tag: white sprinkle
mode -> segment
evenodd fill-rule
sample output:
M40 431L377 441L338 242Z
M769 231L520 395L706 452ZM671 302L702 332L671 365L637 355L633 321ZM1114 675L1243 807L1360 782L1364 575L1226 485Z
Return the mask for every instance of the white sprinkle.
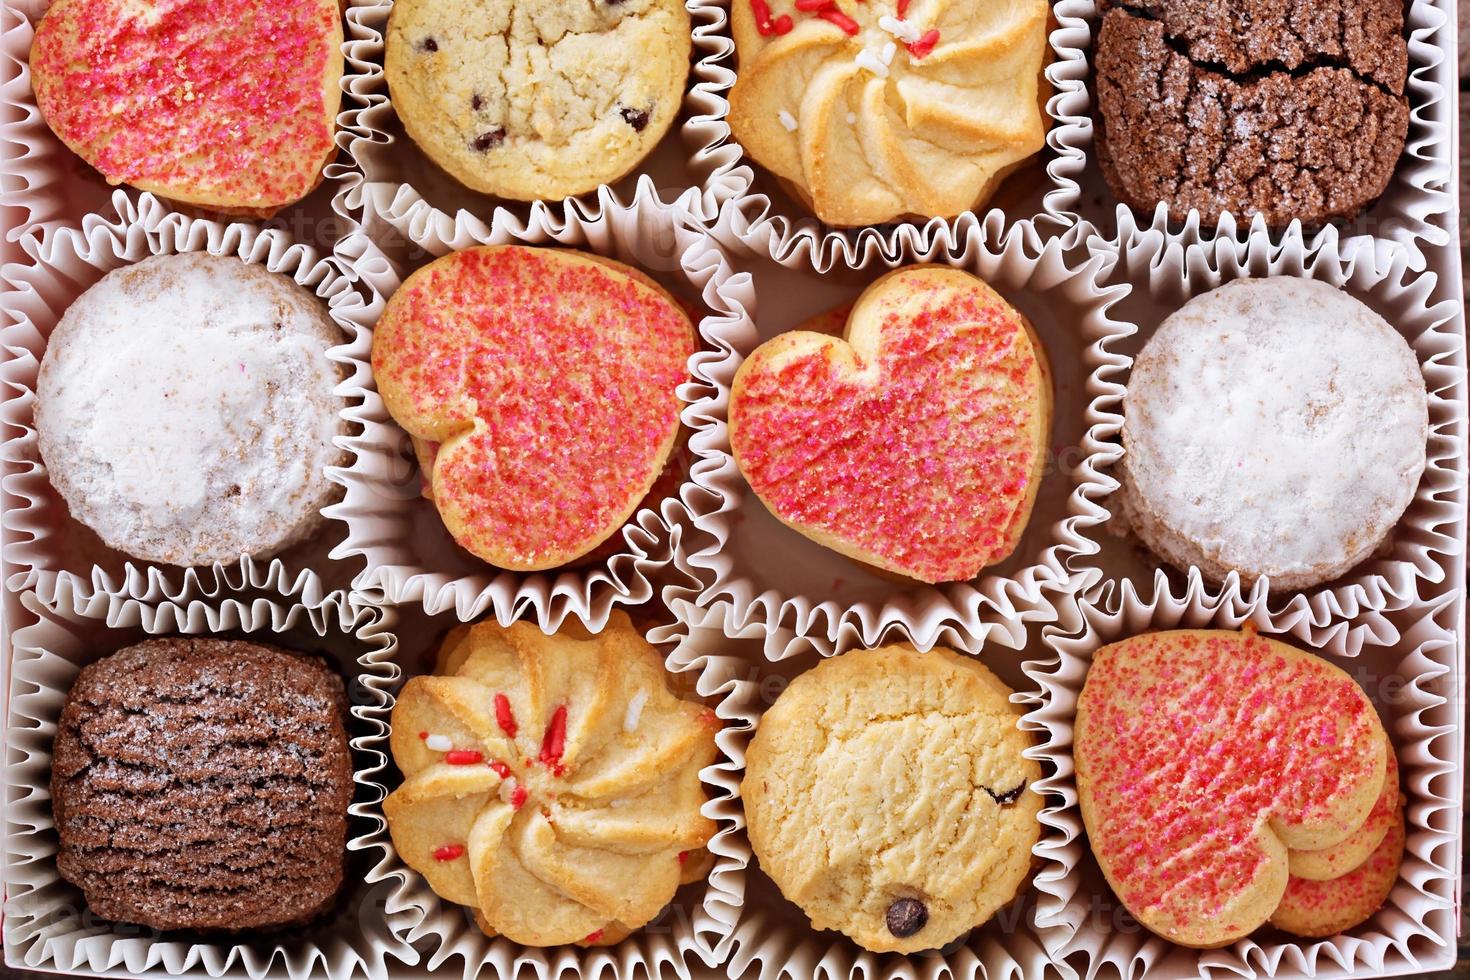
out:
M855 125L857 122L857 117L856 113L848 112L846 118L846 122L850 125Z
M881 59L885 65L890 65L897 52L897 46L893 41L889 41L885 45L881 53Z
M629 799L619 798L611 801L610 806L613 808L618 809L625 808L633 804L633 801Z
M912 43L921 37L921 32L915 27L906 21L890 16L885 15L879 19L879 26L899 40L905 43Z
M447 752L453 749L453 742L446 736L435 734L431 734L425 741L426 747L432 751L437 752Z
M639 690L629 702L625 715L623 727L625 732L631 733L636 730L640 721L642 712L649 698L647 690Z
M513 776L503 780L500 785L498 794L501 801L507 804L512 804L512 800L514 795L516 784L516 780Z
M783 109L778 113L778 118L784 128L789 132L793 132L797 130L798 126L798 122L792 114Z
M876 57L869 50L865 49L858 53L855 60L858 67L864 69L881 78L887 78L890 73L888 66Z

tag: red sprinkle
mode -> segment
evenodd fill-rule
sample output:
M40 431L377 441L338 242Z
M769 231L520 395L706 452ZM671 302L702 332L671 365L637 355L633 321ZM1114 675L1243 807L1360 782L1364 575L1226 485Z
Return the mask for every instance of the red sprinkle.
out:
M489 767L502 779L509 779L512 774L508 765L501 761L496 760L489 763Z
M850 36L856 36L860 31L860 25L834 5L817 12L819 17L837 26Z
M511 804L514 810L519 811L525 804L530 793L524 785L517 785L512 793Z
M910 0L898 0L897 7L897 17L901 20L906 18L910 3Z
M774 32L770 8L766 0L751 0L751 6L755 17L758 33L762 36L771 36Z
M783 36L791 32L794 26L794 22L789 14L783 14L773 22L772 28L774 35Z
M584 942L590 944L598 942L604 938L605 934L605 930L599 929L591 933L585 938Z
M686 864L690 852L684 851L678 854L677 857L678 862L681 866Z
M807 12L815 12L832 7L836 6L835 0L796 0L795 7L798 11Z
M428 731L420 731L418 734L418 738L425 741L428 739L429 735Z
M561 760L565 750L566 734L567 708L562 704L555 711L543 739L539 761L555 774L560 776L564 771Z
M451 750L445 754L444 760L447 764L459 766L479 764L484 761L483 753L475 750Z
M922 59L932 52L940 39L940 32L936 29L931 29L926 32L916 41L905 46L914 58Z
M494 705L497 722L502 731L509 737L514 739L519 731L508 697L503 693L497 693L494 698Z
M444 862L452 861L458 859L465 853L465 846L458 844L448 844L440 847L433 852L433 856L437 861Z

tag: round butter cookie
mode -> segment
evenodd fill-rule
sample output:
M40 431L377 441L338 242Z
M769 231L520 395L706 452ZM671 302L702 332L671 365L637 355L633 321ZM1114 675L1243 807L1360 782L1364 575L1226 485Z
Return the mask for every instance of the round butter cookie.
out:
M730 438L735 460L752 489L779 520L826 547L889 572L928 583L968 580L1013 553L1027 525L1043 473L1052 411L1052 386L1043 348L1027 320L984 282L960 270L930 265L896 270L871 285L846 317L842 337L829 335L840 314L837 310L763 344L744 362L734 380L729 411Z
M51 791L59 840L58 872L81 889L95 916L159 929L242 930L304 925L330 909L343 880L354 772L345 724L347 702L342 681L322 660L245 641L177 637L144 641L83 668L64 702L55 739Z
M1280 904L1269 920L1273 926L1298 935L1313 938L1327 937L1349 930L1367 921L1383 906L1399 877L1405 846L1405 823L1402 797L1397 795L1388 831L1379 845L1362 865L1335 879L1320 881L1292 877Z
M762 718L748 751L742 788L751 844L762 868L818 929L836 929L872 952L910 952L939 948L981 925L1016 896L1032 870L1032 847L1039 841L1042 798L1032 787L1042 774L1038 764L1022 755L1034 742L1020 729L1010 690L978 661L939 647L923 654L906 645L854 652L827 660L794 680Z
M1135 361L1124 399L1121 511L1133 530L1160 558L1181 569L1195 567L1216 584L1235 571L1247 586L1264 576L1280 589L1302 589L1337 578L1376 552L1413 499L1425 467L1429 429L1427 393L1413 350L1387 322L1358 300L1326 283L1285 277L1234 281L1192 300L1162 323Z
M50 478L75 519L94 530L107 546L136 558L186 567L269 556L307 537L322 523L321 510L337 493L326 469L346 462L334 440L346 434L338 368L327 355L343 338L319 299L287 277L229 256L194 253L152 257L110 273L71 304L48 340L37 383L35 419L40 451Z
M563 566L592 552L626 522L664 470L679 432L679 387L688 377L688 361L694 350L693 327L679 303L642 273L610 260L566 250L494 245L451 254L418 270L392 296L374 334L372 361L378 388L388 410L422 450L429 496L454 539L469 552L500 568L529 571Z
M731 19L740 67L730 99L730 124L736 140L759 163L805 200L824 223L845 226L877 224L905 217L951 217L981 206L1008 172L1043 148L1047 126L1039 87L1047 53L1048 2L1037 0L843 0L816 9L804 0L732 0Z
M592 635L574 625L550 637L524 621L505 628L491 621L452 630L439 651L435 675L409 679L392 713L391 752L406 780L383 803L396 851L443 899L472 907L485 931L530 946L611 944L640 928L662 912L680 885L696 879L709 867L702 852L716 828L701 812L706 799L699 772L715 760L717 722L711 710L673 694L661 659L622 612L615 612L602 634Z
M55 0L38 25L30 54L31 75L40 113L59 138L112 184L124 183L182 203L221 213L266 217L306 196L322 179L324 167L333 159L344 62L339 0Z
M1276 910L1288 886L1290 849L1318 850L1339 845L1363 826L1383 788L1387 739L1370 701L1346 673L1324 660L1249 631L1180 630L1136 636L1097 650L1079 699L1074 744L1078 796L1090 845L1113 891L1141 925L1175 944L1206 949L1226 945L1264 925Z
M394 107L407 133L433 161L468 188L501 197L526 201L577 195L618 180L639 164L668 132L682 104L692 45L691 20L682 0L598 0L592 3L555 0L398 0L393 4L386 45L386 75Z

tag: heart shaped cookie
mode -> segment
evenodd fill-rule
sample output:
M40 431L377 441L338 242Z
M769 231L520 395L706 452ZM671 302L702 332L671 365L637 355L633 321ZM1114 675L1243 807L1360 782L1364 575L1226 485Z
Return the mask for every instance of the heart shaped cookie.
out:
M587 555L625 523L665 468L679 430L680 387L694 346L692 325L677 301L640 272L603 258L565 250L494 246L453 253L415 272L391 298L374 334L372 360L377 386L390 413L423 450L427 493L459 545L494 566L523 571L555 568Z
M1268 922L1289 886L1289 850L1318 850L1339 844L1361 828L1384 787L1386 735L1370 701L1346 673L1321 659L1252 632L1182 630L1136 636L1097 651L1079 700L1074 745L1079 800L1091 847L1114 892L1139 922L1160 936L1185 946L1208 948L1228 944Z
M207 210L264 217L306 196L321 180L323 168L333 156L344 65L341 14L337 0L56 0L38 25L29 61L38 107L57 137L114 185L123 183Z
M1025 318L980 279L947 267L913 267L889 273L869 287L851 310L842 339L820 332L836 319L831 313L762 344L743 364L734 381L729 416L730 439L736 461L753 490L778 519L824 546L883 570L930 583L967 580L1011 554L1021 538L1039 487L1050 426L1051 386L1043 350Z

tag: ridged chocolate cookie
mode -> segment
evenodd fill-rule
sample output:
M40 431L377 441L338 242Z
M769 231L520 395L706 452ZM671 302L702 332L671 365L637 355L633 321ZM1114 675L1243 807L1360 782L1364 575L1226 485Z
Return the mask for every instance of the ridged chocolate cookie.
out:
M1184 220L1193 208L1211 223L1225 210L1242 217L1260 212L1273 227L1298 219L1310 226L1355 216L1385 191L1404 148L1410 111L1406 97L1407 53L1400 0L1294 0L1287 2L1204 0L1107 0L1095 60L1099 121L1098 158L1106 180L1123 203L1145 212L1165 202L1173 219Z
M82 669L64 704L55 739L51 790L60 845L57 861L61 876L81 888L96 916L163 929L237 930L307 923L331 906L342 882L349 806L353 795L352 763L344 721L346 702L342 681L320 660L255 643L209 639L148 639Z

